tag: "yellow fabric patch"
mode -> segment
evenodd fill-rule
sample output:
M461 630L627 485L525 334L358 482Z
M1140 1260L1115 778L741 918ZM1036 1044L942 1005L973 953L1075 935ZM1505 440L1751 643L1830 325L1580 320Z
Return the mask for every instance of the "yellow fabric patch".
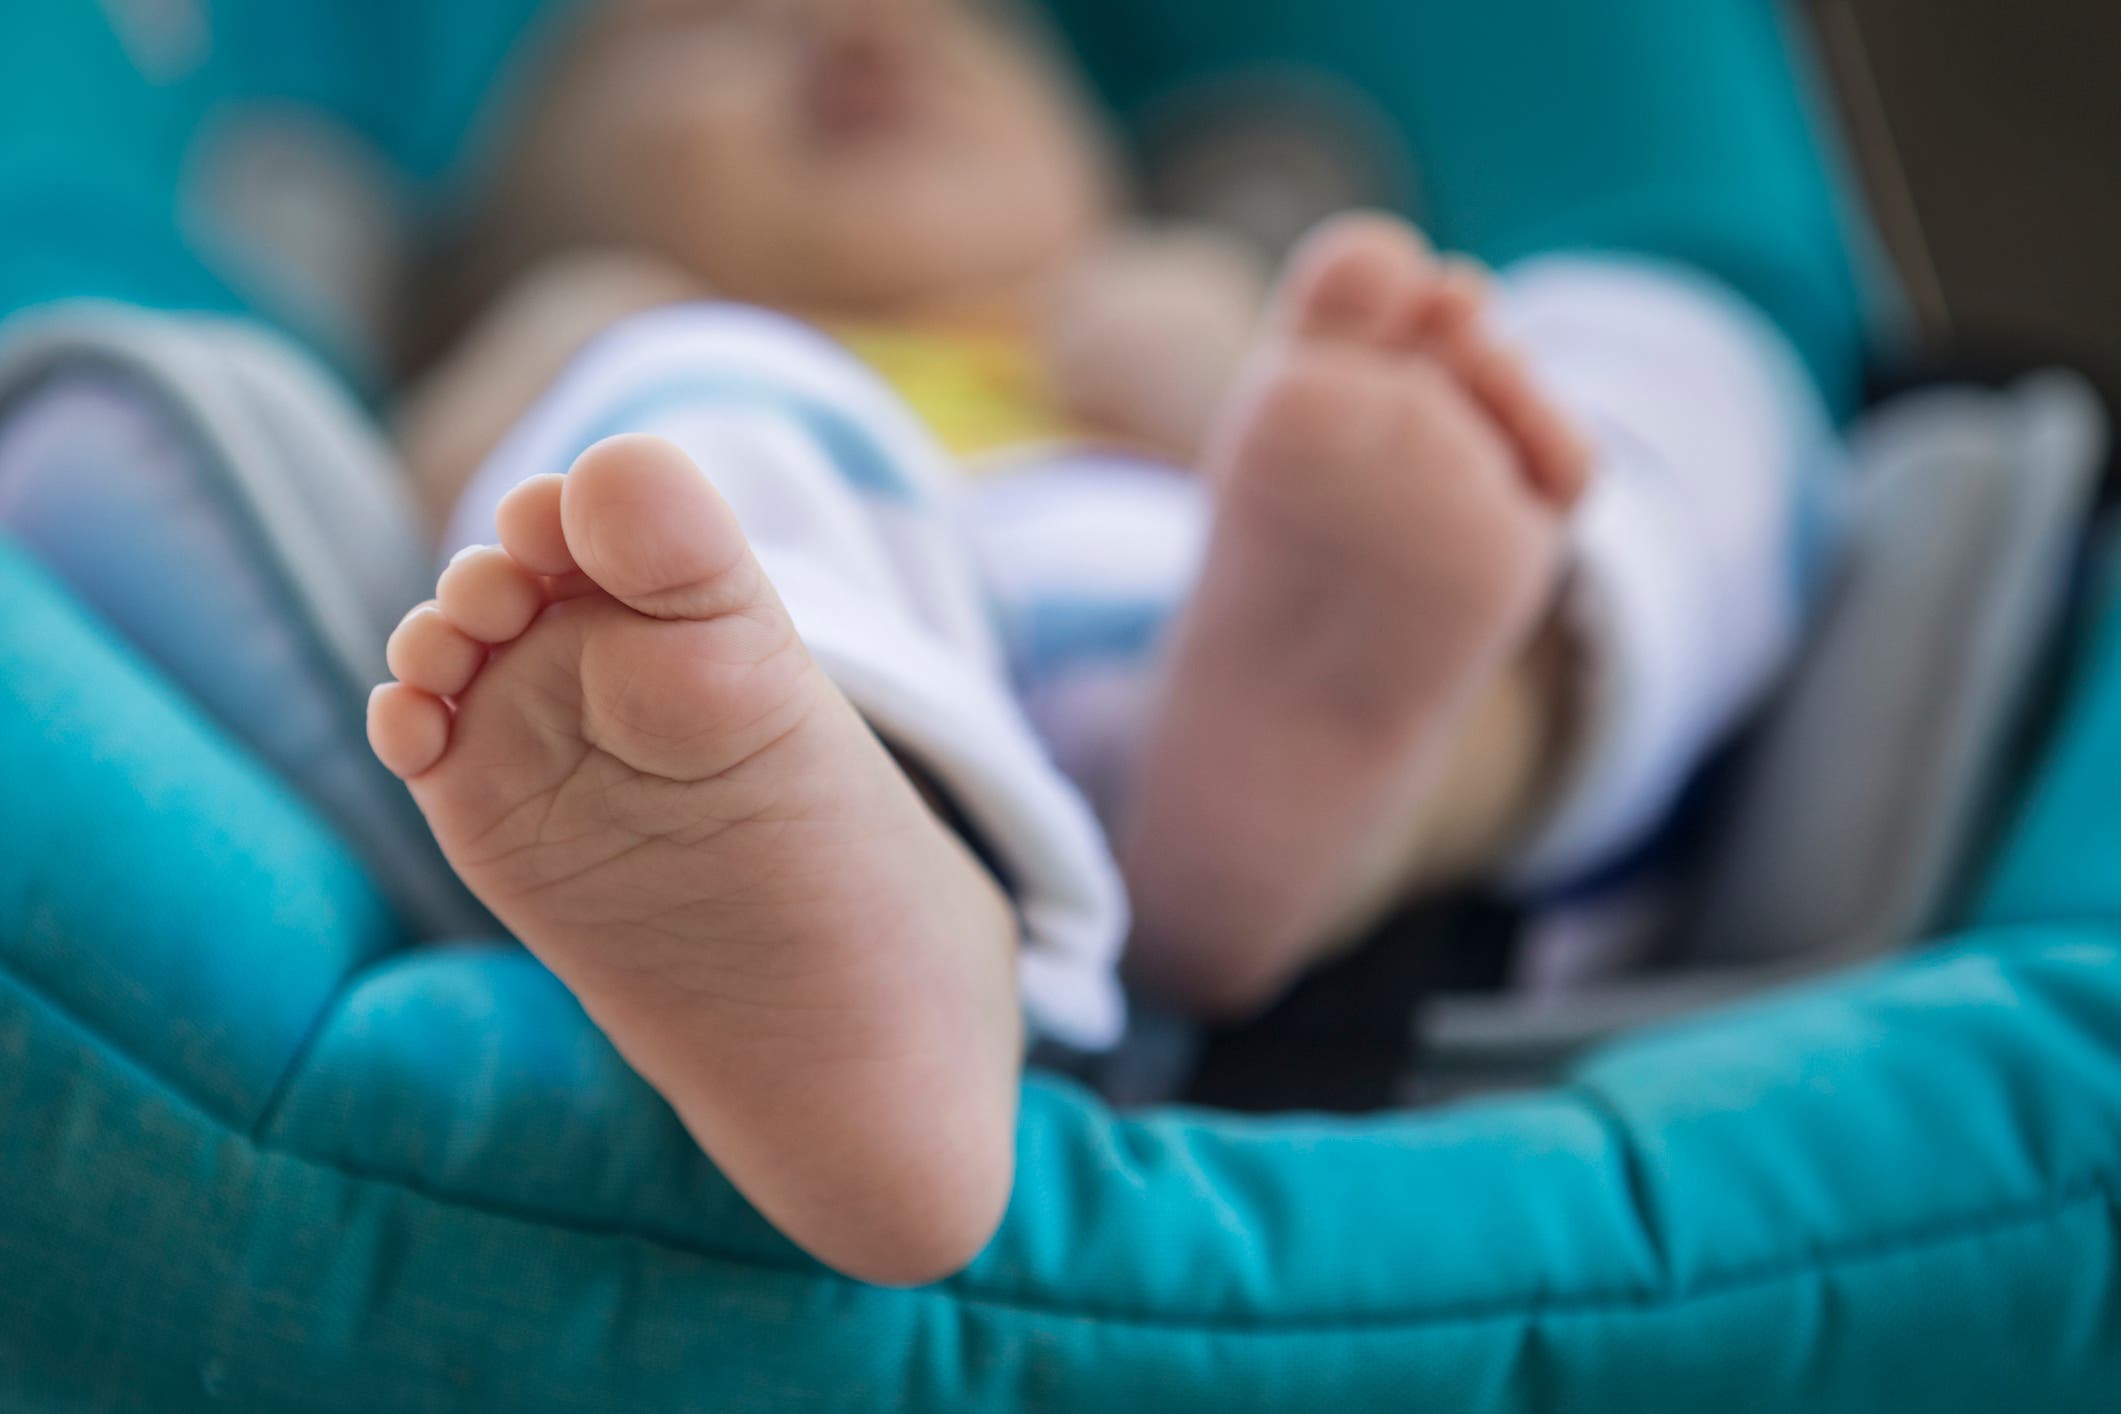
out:
M996 332L852 326L832 330L846 348L892 386L951 453L967 462L1030 445L1074 440L1083 433L1056 408L1042 362L1028 339Z

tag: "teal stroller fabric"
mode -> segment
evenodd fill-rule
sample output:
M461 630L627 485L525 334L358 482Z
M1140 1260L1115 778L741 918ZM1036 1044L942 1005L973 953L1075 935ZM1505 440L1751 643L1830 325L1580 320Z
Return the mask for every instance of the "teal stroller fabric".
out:
M1556 1090L1427 1115L1353 1122L1116 1115L1062 1082L1028 1086L1018 1196L995 1246L958 1280L916 1292L864 1289L813 1266L744 1207L545 972L501 944L402 952L394 923L326 830L16 556L0 556L0 772L12 784L0 857L0 1400L14 1408L637 1409L1065 1408L1603 1410L2107 1410L2121 1379L2121 869L2121 608L2088 647L2082 688L1982 914L1954 944L1914 962L1598 1054Z
M65 296L102 296L165 309L257 312L315 344L353 374L372 375L377 355L316 308L309 292L247 268L273 241L269 230L250 243L244 225L272 226L271 189L328 169L374 187L346 197L383 229L418 218L459 159L490 81L553 0L356 0L295 4L272 0L71 0L0 8L0 313ZM325 230L298 217L278 238L283 247L319 246L343 221L327 220ZM306 200L346 196L343 185L316 182L303 189Z

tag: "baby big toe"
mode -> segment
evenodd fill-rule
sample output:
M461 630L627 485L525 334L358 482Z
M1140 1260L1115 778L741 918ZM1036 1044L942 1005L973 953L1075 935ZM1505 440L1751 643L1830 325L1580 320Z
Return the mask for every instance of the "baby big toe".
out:
M599 587L640 614L659 619L703 619L751 607L753 601L770 596L732 511L699 467L675 444L645 435L606 439L583 454L563 482L562 521L572 558Z

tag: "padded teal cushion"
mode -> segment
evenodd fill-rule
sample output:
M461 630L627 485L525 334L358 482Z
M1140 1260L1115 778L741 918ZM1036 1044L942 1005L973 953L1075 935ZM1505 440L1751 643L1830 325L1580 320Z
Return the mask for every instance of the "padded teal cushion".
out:
M1605 1410L2111 1409L2121 1367L2121 899L2112 897L2121 782L2121 612L2107 623L2048 784L2028 808L2020 850L2097 837L2106 844L2007 868L1993 918L1922 961L1655 1036L1596 1057L1556 1091L1419 1116L1244 1121L1173 1112L1122 1118L1058 1081L1028 1084L1020 1140L1022 1182L1001 1236L970 1271L940 1288L888 1293L839 1280L792 1250L732 1193L546 972L503 943L404 952L373 891L314 820L19 558L0 553L0 1181L0 1403L12 1408L633 1409L1051 1408Z
M1566 247L1604 247L1684 259L1732 283L1785 327L1836 405L1848 406L1864 333L1841 207L1770 0L1605 0L1593 6L1565 0L1333 0L1329 23L1316 0L1053 0L1110 99L1135 120L1173 89L1205 74L1296 63L1354 81L1409 138L1421 164L1421 214L1444 240L1497 260ZM481 91L522 27L543 14L556 34L574 0L223 0L195 6L201 29L185 42L193 1L0 5L0 312L64 294L106 295L161 306L230 308L237 298L181 241L198 134L233 104L275 100L330 117L400 170L417 199L452 171L472 130Z

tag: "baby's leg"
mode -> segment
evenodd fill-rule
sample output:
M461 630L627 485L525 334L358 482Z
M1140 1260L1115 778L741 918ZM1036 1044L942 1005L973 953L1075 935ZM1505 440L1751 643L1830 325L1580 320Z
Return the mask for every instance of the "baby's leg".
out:
M1565 513L1582 487L1584 453L1509 360L1481 342L1473 325L1478 293L1399 224L1368 218L1336 223L1299 254L1283 295L1279 327L1226 412L1206 470L1219 484L1219 506L1200 586L1174 632L1119 841L1137 919L1130 965L1142 980L1187 1007L1234 1014L1266 1002L1348 925L1349 904L1401 869L1410 833L1426 841L1438 781L1483 780L1444 772L1475 708L1510 686L1553 597L1563 549ZM1499 748L1517 761L1542 750L1553 726L1543 688L1534 688L1531 719ZM1501 779L1528 784L1538 772L1506 763Z
M759 1210L821 1260L859 1277L892 1284L930 1280L965 1264L993 1232L1010 1189L1021 1026L1016 996L1017 928L997 884L935 816L860 717L810 657L725 504L699 470L670 444L636 436L598 444L564 477L536 477L511 492L498 512L501 546L461 554L442 576L435 602L410 614L390 644L395 682L376 691L369 724L377 752L409 785L462 879L559 976Z

